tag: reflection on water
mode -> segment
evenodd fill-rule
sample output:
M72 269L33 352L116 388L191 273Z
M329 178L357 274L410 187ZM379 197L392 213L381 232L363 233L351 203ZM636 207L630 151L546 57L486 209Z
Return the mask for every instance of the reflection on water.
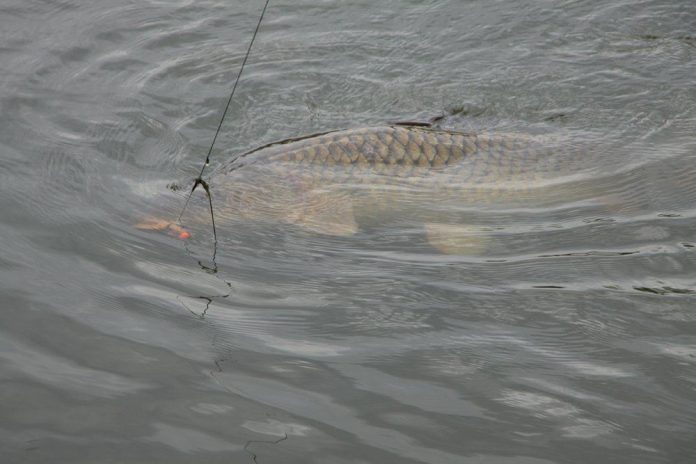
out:
M259 13L259 2L95 2L85 5L67 2L8 2L0 8L2 70L0 142L0 294L0 449L6 462L428 462L686 462L694 453L695 405L696 175L694 168L696 113L693 7L682 1L658 0L604 4L591 0L552 5L529 1L509 5L469 2L272 2L213 156L211 187L219 217L216 258L206 201L197 190L182 220L192 236L189 241L132 227L146 217L176 218L209 143ZM333 172L321 182L331 201L311 203L297 182L269 184L268 170L246 167L224 174L232 157L270 142L335 129L381 126L395 120L424 120L442 114L441 129L476 134L513 134L539 141L543 156L513 167L536 177L539 190L517 191L513 180L495 178L487 188L453 187L453 175L439 191L410 183L394 198L394 186L372 172L346 179ZM302 221L287 214L306 204L335 221ZM269 217L251 214L276 205L284 214Z

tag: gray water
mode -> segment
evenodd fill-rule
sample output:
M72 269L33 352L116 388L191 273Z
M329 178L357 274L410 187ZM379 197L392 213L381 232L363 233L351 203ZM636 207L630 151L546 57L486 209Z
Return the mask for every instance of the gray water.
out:
M380 230L350 238L317 237L281 227L222 229L215 273L208 237L188 242L132 228L140 213L177 214L185 192L172 193L166 185L190 185L203 160L262 7L262 1L3 0L0 11L0 461L4 463L587 463L687 463L696 458L696 138L696 4L686 0L618 1L304 1L272 0L212 157L212 169L241 152L275 140L318 131L445 115L444 126L457 129L550 134L616 148L592 168L598 198L617 198L610 209L581 201L492 212L491 247L482 255L442 255L414 237Z

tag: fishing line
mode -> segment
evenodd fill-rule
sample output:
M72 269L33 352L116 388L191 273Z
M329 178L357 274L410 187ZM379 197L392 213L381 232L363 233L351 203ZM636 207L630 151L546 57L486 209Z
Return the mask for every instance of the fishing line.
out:
M199 259L198 264L203 270L214 275L231 288L230 284L217 275L218 267L216 260L217 248L217 236L212 197L209 184L202 177L205 169L210 163L210 157L216 141L232 101L233 97L250 54L252 47L261 25L270 0L266 0L250 42L231 91L204 162L199 173L193 184L182 209L177 219L177 223L181 224L181 219L188 206L192 195L197 187L201 185L205 191L208 201L211 217L211 221L214 241L212 258L213 268L204 265ZM207 296L198 297L207 301L206 307L199 317L204 318L212 302L213 298L226 298L231 294L229 293L223 295ZM190 254L191 253L186 244L183 245Z
M229 108L244 68L250 54L254 42L259 30L270 0L266 0L257 24L251 39L246 53L241 65L237 76L228 99L218 126L207 154L203 165L198 176L195 180L180 214L176 222L180 222L183 215L189 203L191 197L196 188L200 185L204 188L209 201L214 239L217 244L217 237L213 211L212 200L208 183L201 178L206 168L209 164L211 154Z

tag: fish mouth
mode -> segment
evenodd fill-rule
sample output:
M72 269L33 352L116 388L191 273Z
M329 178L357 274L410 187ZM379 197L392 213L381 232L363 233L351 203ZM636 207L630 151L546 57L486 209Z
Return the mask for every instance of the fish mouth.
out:
M134 227L139 230L164 232L171 236L184 240L188 239L192 236L187 230L180 225L176 223L162 219L153 218L149 218L135 224Z

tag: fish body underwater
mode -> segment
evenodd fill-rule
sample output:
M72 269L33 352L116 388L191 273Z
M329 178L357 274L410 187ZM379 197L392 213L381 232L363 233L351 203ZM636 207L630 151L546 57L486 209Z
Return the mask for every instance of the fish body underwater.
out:
M575 174L587 161L582 151L551 138L512 133L498 134L454 132L418 126L390 125L337 131L267 145L242 155L220 168L211 176L209 184L214 201L216 223L221 230L231 221L253 221L292 224L307 231L331 236L350 236L363 229L387 224L422 227L430 244L445 253L481 253L485 248L485 234L470 220L475 209L539 206L561 201L569 195L566 183L559 181Z

